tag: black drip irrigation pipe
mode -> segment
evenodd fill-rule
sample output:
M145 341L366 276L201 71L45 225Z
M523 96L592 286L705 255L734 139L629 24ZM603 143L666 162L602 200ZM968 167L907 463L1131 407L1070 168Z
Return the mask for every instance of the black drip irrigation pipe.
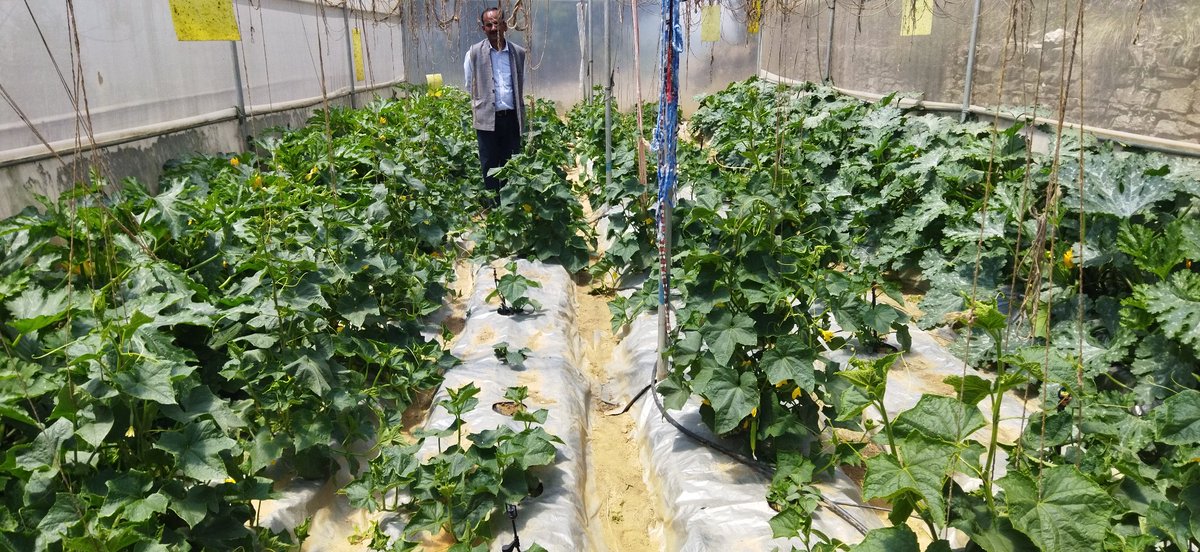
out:
M769 478L773 477L775 469L771 466L696 433L685 427L676 420L667 412L655 387L658 382L656 378L656 369L652 369L651 383L646 386L619 412L612 415L618 415L627 412L647 391L651 391L655 404L663 418L683 434L700 444L717 451ZM832 511L839 517L855 528L859 533L865 536L869 529L840 505L822 496L818 496L820 503Z

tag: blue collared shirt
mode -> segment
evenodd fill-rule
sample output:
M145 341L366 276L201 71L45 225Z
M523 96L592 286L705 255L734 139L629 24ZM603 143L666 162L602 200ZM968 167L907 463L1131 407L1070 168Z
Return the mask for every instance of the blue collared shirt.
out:
M504 48L499 50L493 48L489 49L493 83L494 99L494 106L496 111L514 109L511 61L511 54L506 39ZM470 52L464 57L464 67L465 81L467 89L471 88L473 72L470 65Z

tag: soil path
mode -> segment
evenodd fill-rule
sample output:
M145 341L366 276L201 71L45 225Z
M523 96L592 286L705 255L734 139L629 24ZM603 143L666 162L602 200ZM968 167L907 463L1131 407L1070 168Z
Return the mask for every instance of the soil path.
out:
M611 416L615 408L594 398L589 417L589 468L595 488L589 492L589 500L596 500L604 539L610 552L641 552L661 549L660 539L662 522L656 502L650 495L643 478L643 470L636 442L632 440L634 420L630 414ZM592 286L578 286L576 290L577 308L577 326L584 343L585 374L590 380L594 397L599 396L598 390L609 380L608 369L617 341L611 333L610 314L607 307L608 298L591 295Z

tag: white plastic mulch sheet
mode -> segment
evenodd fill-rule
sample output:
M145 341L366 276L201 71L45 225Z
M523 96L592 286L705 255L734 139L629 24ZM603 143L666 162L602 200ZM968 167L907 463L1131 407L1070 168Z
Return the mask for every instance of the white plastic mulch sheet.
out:
M775 513L766 502L769 478L719 452L703 446L682 433L663 418L651 397L646 396L633 406L628 414L636 418L636 436L651 493L659 496L664 524L664 550L671 551L789 550L804 548L799 539L774 539L768 521ZM657 326L654 316L642 316L635 321L615 352L609 371L612 380L604 392L606 400L624 404L649 382L657 357ZM814 515L814 528L831 537L848 542L859 542L863 536L852 524L823 506ZM836 503L860 504L859 492L852 480L839 472L834 479L817 484L825 498ZM691 401L682 410L669 412L681 425L698 434L714 438L700 420L698 402ZM883 526L876 516L850 508L841 509L864 527L873 528Z
M523 550L536 543L551 551L604 550L603 545L587 531L590 516L584 504L587 474L585 468L590 391L580 369L580 347L574 327L574 285L564 268L518 260L518 273L541 284L525 294L542 305L532 314L507 316L497 313L498 299L486 300L495 287L491 266L483 266L476 271L474 290L467 303L468 312L464 328L451 350L463 363L446 373L442 388L436 393L426 428L437 429L448 428L454 418L436 404L448 396L446 389L456 389L471 382L481 389L478 407L465 415L465 435L507 424L519 431L524 425L492 410L492 404L508 400L503 397L508 387L528 387L527 410L548 409L545 430L562 439L555 462L537 472L544 485L543 493L518 504L517 530ZM495 358L493 346L505 341L511 350L526 348L530 350L523 369L515 369ZM492 518L498 536L491 548L498 550L513 539L510 521L502 510ZM424 458L437 453L437 439L427 439L420 453ZM452 438L445 438L442 445L449 445Z

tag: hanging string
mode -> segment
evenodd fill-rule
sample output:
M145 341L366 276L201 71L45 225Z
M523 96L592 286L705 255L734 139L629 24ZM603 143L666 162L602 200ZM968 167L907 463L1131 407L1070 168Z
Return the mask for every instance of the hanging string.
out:
M636 143L638 174L638 180L642 185L646 185L646 161L644 140L643 103L640 69L640 35L637 0L631 0L631 13L633 36L633 41L636 113L637 128Z

